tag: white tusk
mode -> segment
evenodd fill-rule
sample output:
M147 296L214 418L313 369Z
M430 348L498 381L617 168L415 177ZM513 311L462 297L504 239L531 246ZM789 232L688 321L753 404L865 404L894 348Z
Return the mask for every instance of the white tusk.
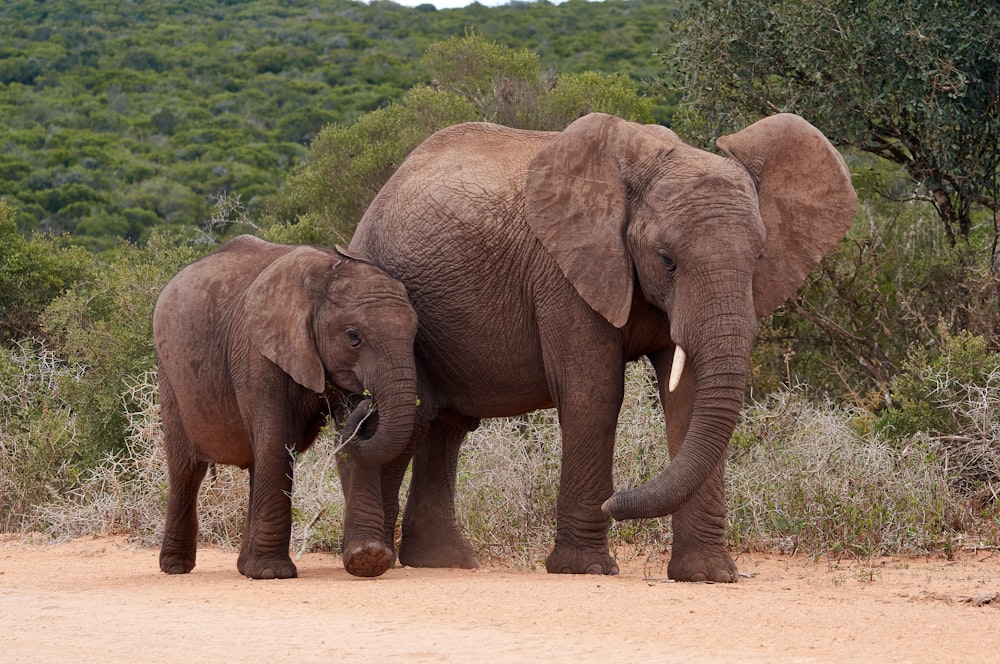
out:
M683 371L686 358L685 352L681 346L677 345L674 352L673 359L668 382L668 389L671 393L675 391L680 381Z

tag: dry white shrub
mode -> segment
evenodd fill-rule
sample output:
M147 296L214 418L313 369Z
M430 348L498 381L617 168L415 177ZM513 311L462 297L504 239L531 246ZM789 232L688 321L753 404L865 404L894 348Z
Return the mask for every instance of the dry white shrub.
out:
M869 415L831 404L816 406L795 391L781 391L747 408L731 445L727 469L727 487L731 543L745 549L779 549L856 557L900 552L917 553L939 548L949 533L951 491L946 478L926 447L897 448L868 429Z
M985 477L977 484L996 495L1000 415L995 394L984 394L963 406L980 427L963 439L916 440L901 448L878 438L869 413L828 404L815 405L793 390L780 392L747 407L730 446L726 472L730 544L739 549L780 549L849 556L948 549L959 541L961 499L953 495L950 470L981 469ZM541 565L554 542L562 441L555 411L545 410L518 417L485 421L466 441L459 462L457 510L461 527L484 560L528 568ZM106 458L75 490L37 506L34 520L46 522L49 535L60 540L90 533L125 534L144 544L158 544L162 534L167 488L166 458L162 449L155 374L135 378L123 402L141 404L129 417L132 429L123 452ZM613 482L618 489L641 485L660 472L669 462L655 380L647 362L630 364L617 436ZM343 526L343 497L336 471L334 438L328 432L295 463L292 551L339 550ZM233 467L217 466L205 478L199 501L201 540L236 547L241 539L247 503L247 473ZM612 551L620 560L645 555L650 562L670 546L669 516L661 519L614 522L610 535Z
M549 409L514 418L487 420L467 438L460 459L458 489L458 513L462 529L477 549L482 560L529 568L542 565L555 540L556 510L561 464L561 435L556 410ZM617 489L633 487L644 483L664 469L668 459L662 412L659 406L655 377L647 361L630 364L626 374L626 392L618 422L613 483ZM651 520L619 522L613 524L610 535L613 552L619 558L662 552L670 541L669 518Z
M944 473L962 493L980 502L1000 505L1000 369L995 369L984 378L981 384L955 384L944 372L930 377L938 385L931 395L941 395L936 406L955 414L958 421L965 423L964 430L926 438L928 442L940 458Z
M76 489L36 507L36 519L46 524L45 530L53 539L64 540L88 534L127 535L135 542L145 545L158 545L162 538L165 515L168 480L166 457L163 447L155 371L136 378L128 385L123 403L139 404L139 409L128 413L130 433L121 453L105 457ZM332 453L324 455L323 450L333 446L318 444L297 463L293 493L293 549L302 550L310 545L329 548L329 542L310 542L309 537L329 533L318 528L319 517L323 515L342 520L342 498ZM211 467L201 487L198 506L201 541L228 547L240 546L248 499L248 473L236 467L219 465Z

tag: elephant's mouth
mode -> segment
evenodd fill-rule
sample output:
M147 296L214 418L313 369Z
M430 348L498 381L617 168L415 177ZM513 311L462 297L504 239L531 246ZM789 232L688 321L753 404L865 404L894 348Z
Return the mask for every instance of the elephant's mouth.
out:
M379 419L377 406L374 400L370 397L359 395L352 395L348 400L348 413L341 431L341 445L353 442L366 441L374 437L378 429Z

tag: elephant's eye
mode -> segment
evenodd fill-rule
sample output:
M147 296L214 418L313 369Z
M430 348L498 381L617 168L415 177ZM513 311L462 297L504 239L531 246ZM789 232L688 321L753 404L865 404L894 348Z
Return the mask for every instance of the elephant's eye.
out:
M356 348L362 345L363 341L362 335L357 331L352 329L347 331L347 336L349 344L353 347Z
M658 252L661 260L663 264L668 271L672 273L676 270L676 265L674 261L667 251L661 248Z

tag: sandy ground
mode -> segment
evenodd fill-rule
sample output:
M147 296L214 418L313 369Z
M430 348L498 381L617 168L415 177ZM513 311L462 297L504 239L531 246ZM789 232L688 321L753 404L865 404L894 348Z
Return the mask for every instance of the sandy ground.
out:
M666 583L663 562L630 561L618 577L567 576L492 568L473 571L396 568L376 580L350 577L333 554L306 554L299 561L300 578L282 581L251 581L236 573L236 552L203 547L192 574L171 577L158 572L156 549L137 548L119 539L87 538L57 545L28 544L9 538L0 540L0 662L272 662L357 661L462 662L967 662L996 661L1000 646L1000 552L966 552L959 560L887 559L868 564L820 561L769 555L742 555L738 561L744 577L738 585Z

